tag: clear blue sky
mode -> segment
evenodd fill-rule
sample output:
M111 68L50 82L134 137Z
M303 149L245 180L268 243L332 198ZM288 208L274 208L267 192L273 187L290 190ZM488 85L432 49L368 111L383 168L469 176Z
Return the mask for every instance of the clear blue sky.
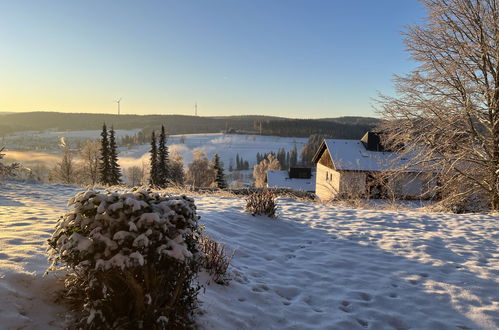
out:
M163 113L192 114L194 102L198 102L200 115L230 115L261 114L305 118L353 115L374 116L370 101L378 92L392 93L392 73L407 73L414 65L405 51L400 33L407 24L421 23L425 13L421 5L415 0L322 0L251 0L105 1L49 1L0 0L0 111L30 111L35 110L77 112L116 112L115 98L122 97L122 113Z

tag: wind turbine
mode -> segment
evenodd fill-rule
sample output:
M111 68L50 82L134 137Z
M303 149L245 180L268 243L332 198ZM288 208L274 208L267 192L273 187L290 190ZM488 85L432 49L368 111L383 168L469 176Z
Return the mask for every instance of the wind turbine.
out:
M120 103L122 99L123 98L119 98L119 99L115 101L117 103L118 107L118 115L120 115Z

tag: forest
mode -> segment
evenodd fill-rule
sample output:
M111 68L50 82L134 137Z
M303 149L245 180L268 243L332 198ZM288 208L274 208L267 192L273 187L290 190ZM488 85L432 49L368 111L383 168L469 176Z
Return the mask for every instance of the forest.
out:
M334 138L358 139L366 132L379 124L380 120L376 118L362 117L347 117L316 119L294 119L264 116L243 116L209 117L177 115L122 115L78 113L40 112L27 112L23 113L7 113L0 115L0 136L19 131L40 131L48 129L67 130L91 130L101 126L104 122L109 123L116 129L126 129L141 128L147 136L152 130L159 123L165 124L165 129L172 135L181 134L228 132L237 133L301 137L307 137L313 134L319 134Z

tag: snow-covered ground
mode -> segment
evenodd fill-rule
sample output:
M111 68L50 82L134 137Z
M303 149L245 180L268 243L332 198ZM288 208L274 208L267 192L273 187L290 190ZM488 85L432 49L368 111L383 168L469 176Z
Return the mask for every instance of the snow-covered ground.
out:
M198 212L209 234L236 251L230 270L234 276L229 286L209 285L199 298L202 302L197 318L204 329L499 329L499 254L497 250L499 235L499 217L488 215L462 215L356 209L330 206L284 199L279 200L279 217L275 220L262 217L253 217L243 212L244 201L233 197L195 196ZM0 186L0 329L41 329L60 328L64 319L64 309L52 301L52 294L59 285L52 276L41 277L47 265L45 252L46 241L58 217L65 210L65 200L76 192L77 188L60 185L41 185L9 182Z

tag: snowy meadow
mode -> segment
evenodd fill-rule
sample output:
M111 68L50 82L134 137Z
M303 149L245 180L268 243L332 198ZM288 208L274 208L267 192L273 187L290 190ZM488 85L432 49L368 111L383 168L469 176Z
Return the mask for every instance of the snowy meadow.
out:
M198 296L201 303L196 313L196 322L204 329L486 329L499 328L499 263L497 245L499 236L498 217L484 214L480 215L430 214L416 211L385 211L332 206L279 198L277 219L254 217L244 212L245 201L236 197L195 196L200 221L209 235L236 251L229 270L232 279L228 287L210 283ZM67 310L60 302L55 301L55 292L63 287L57 275L42 276L48 265L46 252L47 242L59 216L65 212L67 200L81 189L72 186L22 183L11 181L0 185L0 323L4 329L59 329L65 326Z

